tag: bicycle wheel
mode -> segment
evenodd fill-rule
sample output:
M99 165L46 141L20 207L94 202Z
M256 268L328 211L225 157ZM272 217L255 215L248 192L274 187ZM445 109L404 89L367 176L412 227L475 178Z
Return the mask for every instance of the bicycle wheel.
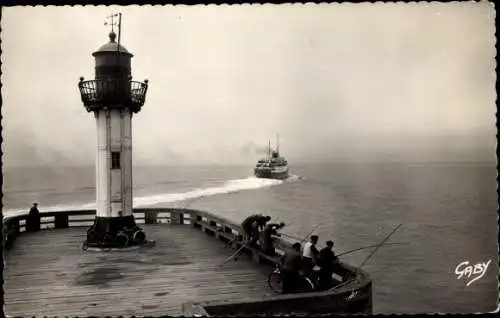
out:
M268 284L271 290L275 293L281 293L282 291L282 281L281 274L273 271L273 272L269 274L268 279Z

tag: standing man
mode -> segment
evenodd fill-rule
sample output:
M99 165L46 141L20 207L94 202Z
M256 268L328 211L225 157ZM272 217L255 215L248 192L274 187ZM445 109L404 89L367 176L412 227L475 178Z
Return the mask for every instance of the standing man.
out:
M301 268L301 257L300 253L301 243L294 243L291 250L287 251L283 256L281 260L282 289L282 294L295 293L296 291L297 285L299 277L299 272Z
M319 290L326 290L332 287L332 275L334 272L335 265L338 261L338 259L333 251L334 242L330 240L326 242L326 246L319 252L318 263L320 267L319 280Z
M262 249L266 255L271 256L275 256L275 250L273 244L273 236L279 237L281 236L277 231L285 226L286 225L282 222L278 224L276 223L269 223L265 226L263 231L262 232Z
M28 215L27 230L27 231L32 232L40 230L40 218L39 211L37 207L38 203L33 203L33 205L30 210Z
M313 235L310 239L310 242L308 242L304 245L303 252L302 256L303 262L304 275L309 278L311 278L312 271L317 261L318 251L316 247L318 240L319 239L317 235Z

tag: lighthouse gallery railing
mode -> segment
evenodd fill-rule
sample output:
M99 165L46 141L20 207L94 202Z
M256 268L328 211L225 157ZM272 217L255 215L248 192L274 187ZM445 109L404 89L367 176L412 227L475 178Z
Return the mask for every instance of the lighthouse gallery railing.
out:
M83 81L82 78L78 84L82 101L88 112L106 106L111 108L114 106L127 107L137 113L144 104L148 86L147 82L128 81L120 79L112 80L108 79L102 80L91 80Z

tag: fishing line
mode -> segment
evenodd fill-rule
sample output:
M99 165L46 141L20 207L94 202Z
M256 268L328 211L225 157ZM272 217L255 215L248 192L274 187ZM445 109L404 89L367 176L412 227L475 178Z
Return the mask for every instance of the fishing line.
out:
M319 224L313 228L304 238L301 238L288 234L280 232L282 233L279 233L283 236L288 237L297 240L301 241L300 242L301 245L321 224ZM293 222L289 224L292 224L296 222Z
M291 235L284 233L280 233L281 235L287 237L297 240L301 240L301 238Z
M361 268L374 254L392 235L401 227L402 223L400 223L383 241L379 244L377 246L368 256L361 264L356 270L356 272L360 270Z
M322 224L320 223L318 223L300 242L301 245L305 240L307 240L308 237Z
M379 245L377 244L373 244L375 245L371 245L346 251L347 252L343 252L335 256L339 257L343 255L346 255L351 253L357 251L365 249L372 247L375 247ZM384 244L385 246L390 245L401 245L410 244L406 242L402 242L404 243L388 243Z

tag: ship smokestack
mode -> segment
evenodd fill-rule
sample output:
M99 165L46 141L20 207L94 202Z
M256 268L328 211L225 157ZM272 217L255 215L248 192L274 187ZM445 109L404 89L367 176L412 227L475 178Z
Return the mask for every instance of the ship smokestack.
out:
M279 156L279 134L277 134L277 146L276 151L278 154Z

